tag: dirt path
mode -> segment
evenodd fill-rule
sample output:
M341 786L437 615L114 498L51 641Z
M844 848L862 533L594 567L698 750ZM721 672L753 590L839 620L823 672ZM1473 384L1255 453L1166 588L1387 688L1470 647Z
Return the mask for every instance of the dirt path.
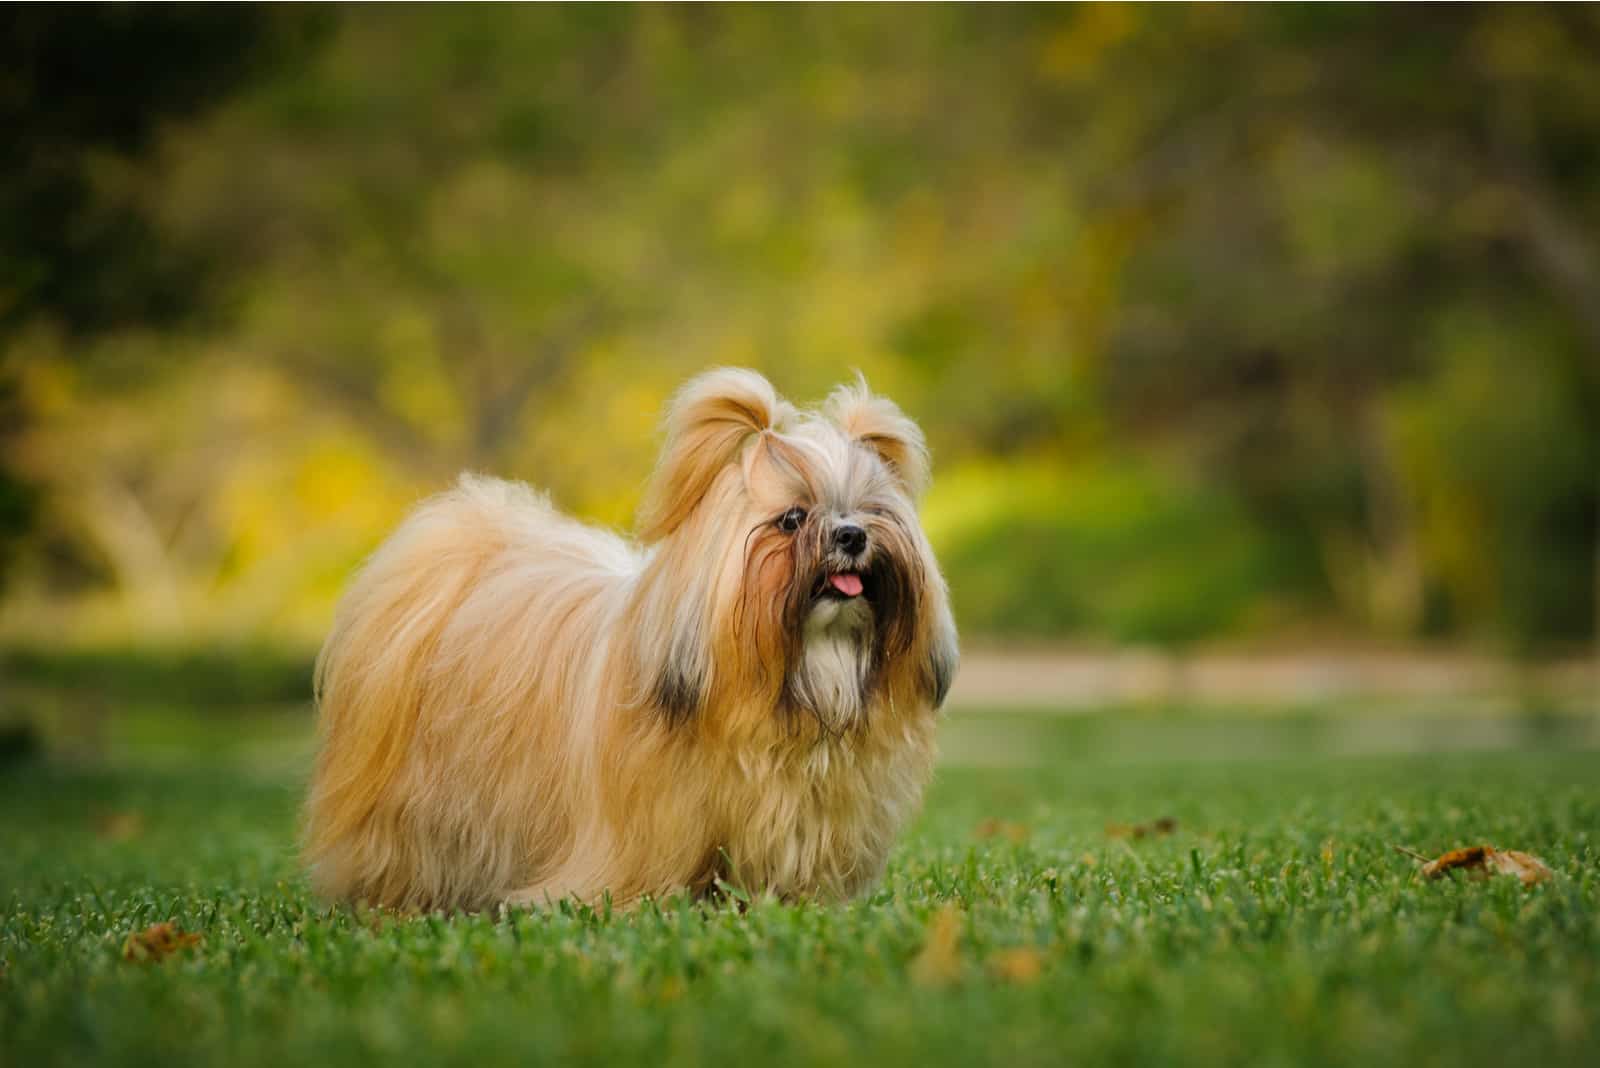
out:
M1183 658L1146 650L1052 648L1004 649L981 647L964 651L961 668L950 695L951 706L1018 705L1080 710L1115 703L1172 701L1250 704L1320 704L1365 700L1427 702L1495 702L1545 700L1600 712L1600 674L1594 661L1574 659L1528 667L1476 653L1405 650L1335 650L1198 652Z

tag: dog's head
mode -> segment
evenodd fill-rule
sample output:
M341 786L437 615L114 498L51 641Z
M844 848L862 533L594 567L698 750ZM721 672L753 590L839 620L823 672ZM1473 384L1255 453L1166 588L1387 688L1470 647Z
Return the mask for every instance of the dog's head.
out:
M878 688L902 682L919 689L925 702L939 704L953 672L955 651L942 579L916 516L916 501L928 482L928 455L920 429L891 402L870 393L863 381L838 388L816 411L799 412L780 398L765 379L752 371L719 368L689 382L668 411L666 445L640 511L639 537L655 549L640 592L660 633L639 642L649 699L672 720L685 720L714 703L764 703L780 715L801 715L835 734L860 722Z

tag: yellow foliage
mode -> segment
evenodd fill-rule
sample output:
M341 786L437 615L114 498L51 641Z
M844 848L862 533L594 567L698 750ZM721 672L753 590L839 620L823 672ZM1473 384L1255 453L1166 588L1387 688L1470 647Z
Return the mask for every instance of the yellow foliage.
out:
M1040 71L1047 79L1060 82L1077 82L1087 80L1093 76L1105 51L1131 34L1140 15L1135 5L1122 3L1096 3L1072 6L1060 26L1047 37L1040 54Z

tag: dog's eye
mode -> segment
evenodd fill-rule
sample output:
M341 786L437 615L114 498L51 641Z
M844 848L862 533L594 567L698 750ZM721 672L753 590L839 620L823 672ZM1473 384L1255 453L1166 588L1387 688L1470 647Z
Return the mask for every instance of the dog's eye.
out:
M780 529L788 533L795 533L805 521L807 514L804 509L796 507L790 509L778 517L776 524Z

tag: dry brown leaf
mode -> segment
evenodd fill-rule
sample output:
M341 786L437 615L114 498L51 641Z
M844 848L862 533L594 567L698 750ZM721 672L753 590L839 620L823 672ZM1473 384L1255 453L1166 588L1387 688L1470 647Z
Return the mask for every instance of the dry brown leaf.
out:
M1524 852L1512 850L1493 850L1488 862L1499 874L1516 876L1524 886L1531 886L1545 881L1553 877L1554 873L1542 860Z
M1015 843L1025 842L1030 834L1029 828L1024 824L991 819L984 819L975 830L976 836L981 839L1001 837Z
M988 963L991 971L1000 979L1021 985L1031 984L1039 978L1043 968L1043 957L1035 948L1021 947L1000 951L991 956Z
M1456 871L1462 871L1482 876L1487 874L1486 861L1493 848L1489 846L1472 846L1448 851L1435 859L1424 863L1420 871L1425 878L1437 879Z
M1133 838L1138 839L1150 836L1162 836L1171 834L1176 831L1178 824L1173 817L1164 817L1148 823L1134 824L1109 823L1104 830L1108 837L1117 838Z
M1419 874L1428 879L1437 879L1460 872L1474 878L1486 878L1492 874L1514 875L1527 887L1550 879L1554 873L1542 860L1529 854L1514 850L1500 850L1491 845L1479 845L1452 850L1430 861L1413 851L1397 847L1398 851L1423 861Z
M138 962L159 961L176 952L199 944L202 940L201 934L184 932L173 922L163 922L152 925L141 931L130 933L122 945L122 955L125 960Z
M959 943L962 927L962 913L955 904L946 904L929 922L923 949L911 964L911 977L921 985L936 986L947 985L960 977L962 966Z

